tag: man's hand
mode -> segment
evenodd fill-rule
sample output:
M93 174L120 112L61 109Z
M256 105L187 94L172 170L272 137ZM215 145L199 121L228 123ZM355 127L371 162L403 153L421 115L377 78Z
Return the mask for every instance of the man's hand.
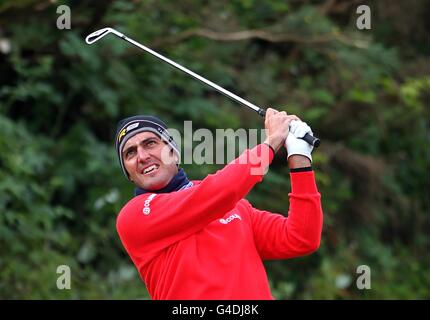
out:
M304 137L308 133L313 134L311 129L305 122L299 121L291 121L290 126L290 132L285 142L285 144L288 154L288 160L291 165L290 157L294 155L295 156L300 155L305 157L309 159L308 163L312 162L311 153L314 147L308 143L300 138ZM296 160L301 158L299 157L294 157Z
M269 107L266 111L265 121L266 137L266 140L263 142L268 144L277 152L284 143L287 150L289 167L294 168L306 167L311 166L312 159L311 154L313 147L301 138L307 133L312 134L312 130L306 123L301 121L296 115L289 115L284 111L280 112Z
M284 111L280 112L271 108L267 108L265 118L266 140L263 142L270 145L275 151L275 153L280 149L285 142L287 138L289 131L290 124L292 120L300 120L297 116L293 115L289 115Z

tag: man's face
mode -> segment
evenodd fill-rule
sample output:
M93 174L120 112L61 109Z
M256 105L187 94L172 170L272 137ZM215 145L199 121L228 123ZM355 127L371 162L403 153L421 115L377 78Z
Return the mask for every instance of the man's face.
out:
M172 151L170 146L165 143L159 136L151 132L143 132L135 135L126 142L122 151L122 156L125 168L129 174L130 178L137 186L146 190L158 190L166 186L177 173L178 169L176 164L178 159L176 154Z

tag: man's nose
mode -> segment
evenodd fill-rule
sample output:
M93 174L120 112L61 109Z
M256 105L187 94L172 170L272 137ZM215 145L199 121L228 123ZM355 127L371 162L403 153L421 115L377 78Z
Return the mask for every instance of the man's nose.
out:
M148 160L150 157L150 153L144 148L140 146L139 146L137 150L138 156L138 161L141 162Z

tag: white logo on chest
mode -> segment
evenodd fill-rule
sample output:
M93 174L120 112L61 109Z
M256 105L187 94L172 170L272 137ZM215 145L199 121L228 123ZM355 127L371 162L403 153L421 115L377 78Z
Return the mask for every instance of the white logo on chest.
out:
M227 224L231 222L232 220L237 219L241 220L241 217L237 214L233 214L231 215L226 219L219 219L220 223L225 224Z
M144 205L143 211L142 209L144 215L149 215L151 211L150 207L150 203L156 195L157 194L152 194L145 200Z

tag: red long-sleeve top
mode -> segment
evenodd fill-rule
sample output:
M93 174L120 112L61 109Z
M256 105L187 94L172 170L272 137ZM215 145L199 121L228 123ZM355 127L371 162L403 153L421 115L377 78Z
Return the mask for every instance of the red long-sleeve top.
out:
M273 299L270 290L267 275L262 261L270 259L286 259L308 254L319 248L323 217L320 198L316 185L313 171L290 173L291 183L290 204L288 216L255 209L244 198L255 184L262 180L264 173L274 156L273 152L266 144L261 144L243 154L221 170L209 175L203 181L194 181L194 186L184 190L162 194L143 194L132 199L123 208L117 218L117 230L123 244L145 283L149 293L153 299Z

